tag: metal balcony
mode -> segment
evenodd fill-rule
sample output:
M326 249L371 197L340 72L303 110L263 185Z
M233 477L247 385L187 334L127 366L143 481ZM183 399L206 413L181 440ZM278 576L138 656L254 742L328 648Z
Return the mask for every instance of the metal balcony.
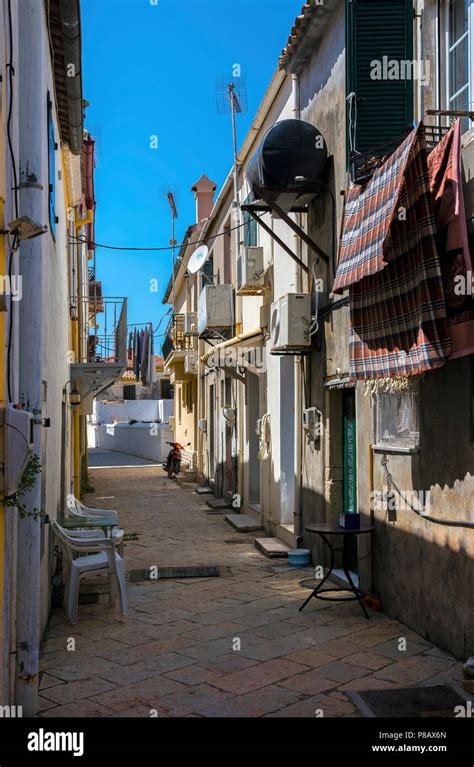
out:
M81 304L78 321L81 329L78 358L71 366L70 379L80 392L82 401L81 412L86 413L91 411L93 397L97 395L118 380L127 366L127 297L96 297L92 299L85 299ZM99 300L101 316L97 317Z
M185 335L184 314L177 314L172 316L169 322L164 335L164 340L162 346L162 353L166 364L171 356L178 356L184 359L184 356L187 351L192 351L197 349L196 341L195 337Z

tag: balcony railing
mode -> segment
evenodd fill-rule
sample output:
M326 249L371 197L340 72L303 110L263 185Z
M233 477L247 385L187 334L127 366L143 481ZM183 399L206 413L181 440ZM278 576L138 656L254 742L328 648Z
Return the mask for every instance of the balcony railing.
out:
M184 314L177 314L172 316L166 329L162 346L162 354L165 361L172 352L191 351L196 348L196 339L192 337L184 335Z
M411 126L407 126L405 132L399 137L390 142L384 144L365 152L349 152L349 161L351 177L354 184L364 184L369 181L376 170L390 157L406 138L411 130ZM425 132L428 151L431 151L442 138L449 129L448 127L425 124Z
M101 297L83 300L80 322L82 329L80 349L80 358L77 362L88 363L126 363L127 355L127 297ZM100 301L100 316L97 315Z

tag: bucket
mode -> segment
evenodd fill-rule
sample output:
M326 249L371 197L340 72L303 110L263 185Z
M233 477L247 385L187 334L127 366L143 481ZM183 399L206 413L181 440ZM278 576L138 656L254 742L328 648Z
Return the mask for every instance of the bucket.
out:
M307 567L310 563L310 549L299 548L301 549L292 549L288 551L288 562L291 567Z

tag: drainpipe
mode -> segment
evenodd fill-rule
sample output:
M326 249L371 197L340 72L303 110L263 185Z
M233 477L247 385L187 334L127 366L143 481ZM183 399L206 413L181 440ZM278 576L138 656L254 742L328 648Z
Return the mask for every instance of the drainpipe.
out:
M82 87L82 74L81 65L82 61L81 42L80 0L60 0L60 6L61 28L63 39L64 58L66 69L66 85L68 108L69 147L73 155L81 154L83 147L83 110Z
M301 118L300 90L300 76L297 74L292 74L292 92L293 108L294 118L300 120Z
M294 534L296 539L300 538L302 531L302 451L303 447L302 440L302 377L303 373L302 358L296 355L294 372L295 380L295 401L294 405L295 421L294 427L295 441L295 475L296 479L294 505ZM293 111L295 119L301 120L300 78L298 74L292 74L292 89ZM296 292L303 292L303 281L301 269L297 265L296 270ZM302 259L302 242L298 236L296 240L298 257ZM302 214L297 214L298 224L302 228Z
M422 15L424 8L424 0L417 0L415 14L416 36L416 58L420 67L422 62ZM423 118L424 110L423 86L420 77L418 77L417 84L417 113L416 118L418 122Z

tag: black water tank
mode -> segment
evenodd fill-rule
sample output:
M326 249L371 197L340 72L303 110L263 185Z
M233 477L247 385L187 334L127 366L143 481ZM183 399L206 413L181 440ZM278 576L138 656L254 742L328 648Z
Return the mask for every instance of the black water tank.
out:
M270 192L299 187L302 192L314 190L324 171L327 160L327 148L324 138L318 129L308 122L295 119L287 119L276 123L265 135L258 149L250 160L247 169L247 178L254 192L261 188L266 189Z

